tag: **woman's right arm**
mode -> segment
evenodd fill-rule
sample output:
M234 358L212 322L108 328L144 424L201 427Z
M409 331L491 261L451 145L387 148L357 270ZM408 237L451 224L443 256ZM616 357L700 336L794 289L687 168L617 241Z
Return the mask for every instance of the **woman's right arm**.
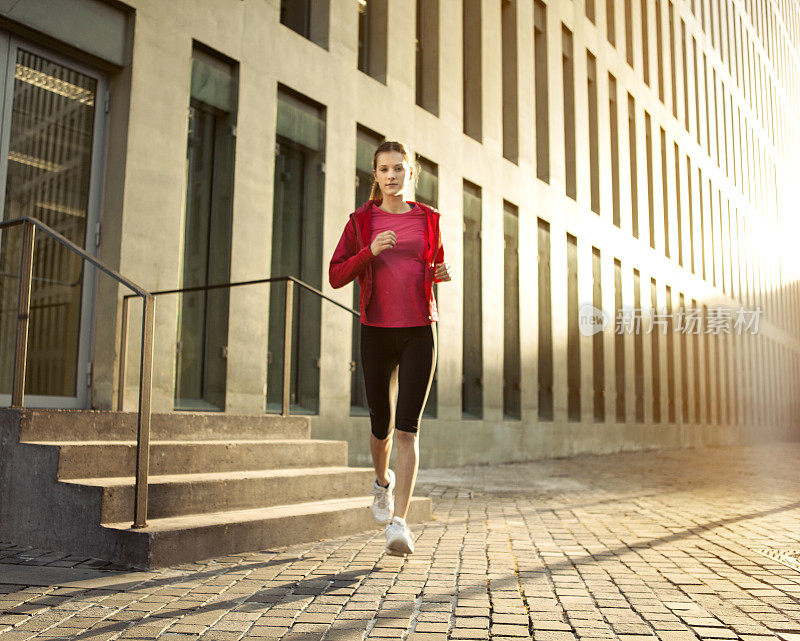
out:
M359 250L354 226L355 222L351 219L346 225L329 265L329 282L333 288L340 288L348 284L360 274L374 257L368 245Z

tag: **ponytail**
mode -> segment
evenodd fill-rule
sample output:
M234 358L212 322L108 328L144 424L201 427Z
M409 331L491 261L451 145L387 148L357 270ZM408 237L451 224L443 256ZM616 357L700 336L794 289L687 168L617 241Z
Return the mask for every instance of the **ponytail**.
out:
M371 190L370 196L370 200L376 202L382 202L382 193L379 186L378 182L374 180Z

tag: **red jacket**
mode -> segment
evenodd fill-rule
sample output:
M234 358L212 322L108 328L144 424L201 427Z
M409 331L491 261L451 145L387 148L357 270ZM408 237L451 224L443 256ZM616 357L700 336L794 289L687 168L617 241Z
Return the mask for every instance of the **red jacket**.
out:
M329 264L329 281L332 287L341 288L357 277L361 286L360 309L362 320L366 318L365 311L372 295L373 277L372 261L374 257L370 248L371 220L371 211L374 201L370 200L351 214ZM429 317L431 321L438 321L438 312L432 289L432 282L440 282L434 275L436 266L444 262L444 254L439 225L440 215L438 211L424 204L410 201L409 204L418 206L426 213L427 225L426 268L424 281L425 291L429 306Z

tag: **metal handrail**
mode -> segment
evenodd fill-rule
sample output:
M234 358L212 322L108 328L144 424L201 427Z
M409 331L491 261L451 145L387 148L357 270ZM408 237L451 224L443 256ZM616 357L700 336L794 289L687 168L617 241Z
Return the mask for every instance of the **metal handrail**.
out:
M13 382L11 407L19 409L23 406L32 279L35 230L39 229L94 266L135 292L126 296L122 307L126 309L128 297L138 296L143 299L142 339L140 365L139 398L137 433L137 454L133 528L146 527L148 484L152 378L155 299L153 295L104 264L58 232L34 217L25 216L0 222L0 229L23 224L23 242L21 259Z
M360 313L332 299L314 287L292 276L281 276L244 281L157 291L151 292L152 296L200 291L285 281L286 282L284 323L282 408L281 416L285 417L289 416L289 400L291 365L291 342L293 291L294 283L358 317ZM122 318L122 331L121 335L119 375L117 403L117 411L123 411L123 394L125 387L127 347L127 337L128 301L134 295L128 294L123 297Z

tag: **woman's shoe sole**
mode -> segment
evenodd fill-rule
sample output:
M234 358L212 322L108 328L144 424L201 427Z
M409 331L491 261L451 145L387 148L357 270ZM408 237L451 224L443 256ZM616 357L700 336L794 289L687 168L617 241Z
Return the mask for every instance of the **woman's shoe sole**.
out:
M413 553L413 549L403 542L398 540L391 543L387 543L385 550L387 554L394 556L403 556Z

